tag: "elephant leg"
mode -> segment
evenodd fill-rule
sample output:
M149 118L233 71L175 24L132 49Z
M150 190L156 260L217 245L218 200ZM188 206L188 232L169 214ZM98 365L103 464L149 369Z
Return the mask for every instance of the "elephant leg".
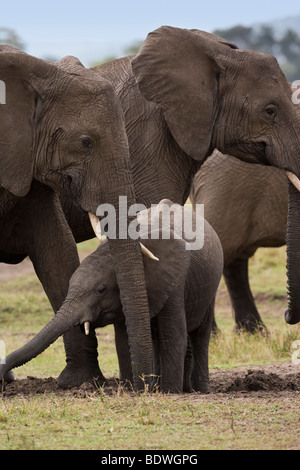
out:
M121 321L114 324L115 336L116 349L118 357L119 367L119 376L120 380L123 384L132 386L133 382L133 377L132 373L131 360L125 321ZM160 356L158 334L157 318L153 318L151 322L153 353L153 379L150 383L150 390L155 390L155 388L160 386Z
M77 387L86 382L92 383L97 386L103 385L106 380L99 367L98 360L98 354L97 350L98 344L95 331L91 328L89 335L85 335L80 327L76 327L65 334L63 338L66 355L66 366L57 379L58 386L61 388L70 388Z
M209 343L212 326L213 303L209 308L205 317L200 327L189 333L189 335L192 347L193 357L193 365L191 377L191 385L193 392L210 393L209 372L208 361Z
M256 307L254 299L250 288L248 274L248 259L238 258L229 265L224 268L224 276L231 300L234 312L234 316L237 328L242 329L250 333L253 333L257 331L267 331L266 327L263 322Z
M157 317L155 317L151 319L152 346L153 362L153 375L152 379L150 383L150 389L151 391L155 391L160 389L161 385L160 376L161 378L160 362L160 358L159 337Z
M123 384L132 386L133 382L133 377L131 363L130 349L129 348L127 331L126 330L125 320L118 322L114 324L116 349L118 357L119 367L119 376L120 380Z
M212 334L216 336L220 331L220 330L216 322L215 313L215 297L211 305L212 313L213 317L212 322Z
M188 336L187 340L188 340L187 346L187 350L184 363L184 375L183 388L183 392L187 393L191 393L192 392L191 381L191 377L193 365L193 355L191 343L189 335Z
M71 231L63 215L56 195L46 187L41 185L42 189L35 188L37 193L30 196L35 199L30 201L28 216L31 220L29 225L25 216L26 227L23 232L30 226L30 238L27 251L42 285L55 313L59 310L67 294L70 278L79 265L79 259L76 245ZM86 337L79 326L65 334L63 338L65 347L67 365L58 378L59 386L65 388L78 386L87 381L92 381L96 378L102 383L104 378L98 364L97 341L94 330ZM34 203L34 212L31 208Z
M169 299L157 316L159 340L160 364L161 377L160 378L160 389L162 392L183 393L184 365L187 348L187 339L186 320L185 316L183 295L180 288L178 294Z

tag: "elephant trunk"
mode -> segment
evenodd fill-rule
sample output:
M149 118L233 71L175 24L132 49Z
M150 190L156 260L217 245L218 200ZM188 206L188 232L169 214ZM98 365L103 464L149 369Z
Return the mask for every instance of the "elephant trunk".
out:
M150 383L152 372L152 345L149 310L141 248L139 240L129 237L129 226L134 216L128 217L128 209L134 207L137 202L135 194L127 141L122 141L120 136L119 141L123 142L123 158L121 154L118 160L118 168L112 170L111 157L107 163L109 178L106 182L105 199L107 205L99 211L100 205L96 211L90 210L101 219L110 208L114 208L114 223L108 218L107 225L108 229L107 236L113 261L120 293L120 298L125 319L131 358L134 390L144 390L146 384Z
M8 355L5 360L5 363L0 366L0 379L5 377L9 371L28 362L40 354L54 342L63 334L79 323L79 316L74 313L82 311L82 306L77 306L75 309L72 304L72 310L67 308L64 303L58 312L44 328L25 345Z
M148 302L140 244L136 241L129 238L125 240L110 241L110 249L114 260L120 296L123 312L125 319L131 358L131 362L133 377L133 386L135 390L143 390L146 384L150 383L152 372L152 347L149 310ZM120 245L124 248L120 252Z
M297 324L300 320L300 240L300 233L299 229L300 225L300 193L290 181L289 183L289 191L288 214L287 233L286 237L287 247L287 266L288 288L288 309L285 313L285 319L288 324Z

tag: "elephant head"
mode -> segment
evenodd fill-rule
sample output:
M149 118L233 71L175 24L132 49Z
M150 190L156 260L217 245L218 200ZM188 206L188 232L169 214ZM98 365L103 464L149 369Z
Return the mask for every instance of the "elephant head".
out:
M159 105L162 109L167 124L174 139L185 153L202 163L216 148L224 154L229 154L247 162L271 165L285 170L292 183L300 190L300 115L292 100L292 91L277 62L274 57L253 51L241 50L219 37L197 30L188 30L163 26L149 34L139 52L132 60L132 69L141 91L146 99ZM300 319L300 255L298 240L300 204L300 194L290 185L290 204L287 237L289 304L285 319L290 323L297 323Z
M0 78L6 85L6 102L0 106L1 145L0 152L0 185L15 196L22 197L28 194L33 178L50 187L58 193L71 198L85 211L95 216L98 206L102 203L110 203L116 210L116 238L109 241L111 253L114 260L128 332L133 364L135 387L144 386L139 376L151 374L151 342L149 313L140 246L137 240L119 239L118 230L120 224L129 222L119 219L119 195L125 196L129 207L136 202L130 166L128 143L121 106L113 88L109 82L82 65L76 58L68 57L55 64L38 59L9 46L0 46Z

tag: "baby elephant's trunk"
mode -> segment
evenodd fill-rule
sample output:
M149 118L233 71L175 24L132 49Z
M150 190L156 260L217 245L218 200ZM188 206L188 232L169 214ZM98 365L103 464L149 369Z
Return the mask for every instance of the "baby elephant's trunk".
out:
M61 308L48 324L34 337L25 345L7 356L4 363L0 365L0 380L3 379L10 382L11 375L9 371L26 363L40 354L52 344L56 339L74 326L76 326L80 320L63 305ZM79 308L73 312L79 311Z

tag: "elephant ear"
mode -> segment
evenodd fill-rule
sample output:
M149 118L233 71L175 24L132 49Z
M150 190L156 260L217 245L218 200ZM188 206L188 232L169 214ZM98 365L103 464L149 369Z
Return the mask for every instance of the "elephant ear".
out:
M217 114L218 90L218 77L221 72L221 66L218 62L218 55L228 54L231 48L236 48L236 46L208 33L196 30L188 30L164 26L148 34L148 35L138 54L132 60L132 69L142 94L149 100L161 106L169 128L175 140L186 153L197 160L202 160L210 151L212 133Z
M81 71L86 68L84 66L78 58L73 56L65 56L55 63L58 67L67 71L76 74L79 70L81 73Z
M186 274L189 266L190 258L190 251L186 251L186 242L178 237L171 231L171 239L145 239L141 238L141 241L145 246L159 257L159 262L151 259L144 255L143 258L145 273L146 286L148 295L149 308L151 317L156 315L163 307L170 295L176 290L177 286L185 282ZM155 237L156 235L151 234Z
M35 155L33 145L35 128L34 123L39 117L42 107L42 100L39 90L45 87L45 80L55 74L55 66L49 62L35 58L10 46L0 46L0 79L5 85L5 104L0 104L0 130L1 134L0 155L0 185L15 195L21 197L26 195L30 188L33 176Z

